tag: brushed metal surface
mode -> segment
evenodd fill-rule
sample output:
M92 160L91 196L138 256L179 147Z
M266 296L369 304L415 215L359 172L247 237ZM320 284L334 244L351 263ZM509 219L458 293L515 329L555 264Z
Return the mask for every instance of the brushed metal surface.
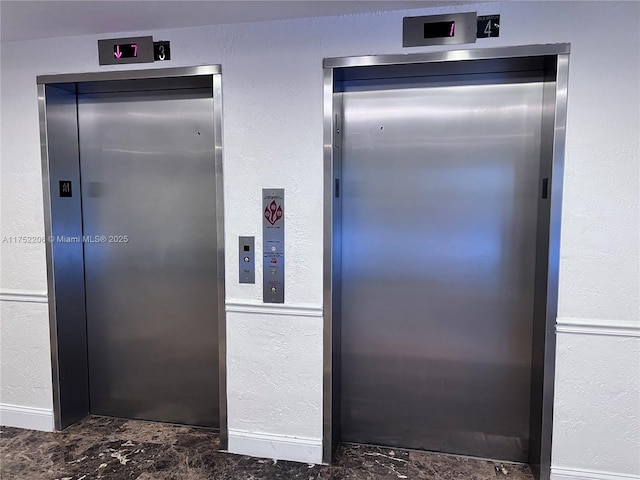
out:
M334 197L334 179L340 175L341 156L339 135L335 135L341 104L337 99L347 83L354 85L363 80L373 83L379 78L381 86L391 78L406 78L420 76L485 74L491 72L510 72L533 71L544 74L542 144L541 179L549 173L549 201L540 203L537 255L532 368L530 464L537 479L546 480L550 479L551 447L551 436L553 421L553 392L555 369L555 321L557 314L559 252L568 75L570 44L552 44L399 55L333 58L324 60L324 216L323 281L324 315L323 461L331 463L333 447L340 438L340 429L335 420L340 414L340 379L336 372L340 367L340 314L335 310L340 301L339 272L341 235L336 220L339 215L339 203ZM544 226L545 215L549 222ZM547 278L542 277L546 268Z
M216 174L213 105L210 89L79 95L78 103L82 179L84 235L89 236L107 236L107 242L85 243L85 268L91 411L96 414L218 427L218 341L219 283L216 205Z
M239 283L251 284L255 284L255 237L251 236L239 236L238 247L238 269Z
M553 158L551 168L552 172L550 188L549 217L549 227L547 269L545 331L544 344L542 408L542 421L540 441L540 456L534 459L540 465L539 476L541 480L550 480L552 441L555 370L556 356L556 321L558 310L559 272L561 227L564 167L569 73L569 54L558 55L555 79L555 100L553 120Z
M77 94L113 93L117 92L161 90L192 89L197 88L208 89L212 89L212 76L204 75L191 75L183 77L163 77L159 78L154 76L147 78L122 79L112 80L90 81L82 82L77 84Z
M219 65L210 67L196 67L195 70L217 70L217 74L212 74L213 94L213 108L214 150L216 189L216 217L217 223L216 227L217 265L217 303L218 333L218 390L220 448L225 451L228 447L227 396L226 341L225 285L224 196L224 183L222 131L222 82Z
M340 386L341 380L340 353L341 343L340 339L341 297L341 242L333 240L341 237L342 215L341 198L342 176L342 95L334 92L334 70L325 68L323 77L324 89L324 116L323 120L324 138L324 165L323 262L323 425L323 463L331 464L340 441Z
M546 333L547 329L545 321L547 305L547 298L546 291L549 275L548 263L542 260L548 258L550 246L549 237L551 197L542 194L543 184L552 180L553 174L554 115L556 95L556 84L555 80L556 64L549 68L543 90L541 153L538 205L537 248L537 258L541 259L536 266L532 342L531 409L530 423L529 462L532 469L539 475L543 444L542 437L544 408L543 403L544 396L545 348Z
M325 465L333 462L334 444L338 444L340 437L334 426L339 424L339 410L334 403L335 392L339 392L339 384L335 380L335 371L339 370L334 363L334 352L340 352L334 345L333 338L335 330L333 310L334 300L334 292L333 277L335 272L333 263L334 253L333 229L334 225L334 163L333 150L335 145L333 124L334 70L325 68L323 72L323 181L324 187L323 206L323 357L322 450L322 460Z
M521 57L535 57L551 55L570 54L570 44L566 43L558 44L547 44L503 47L440 51L424 53L376 55L325 58L323 62L324 68L337 68L365 66L399 65L408 64L446 62L455 62L463 60L473 60L496 59L500 58L509 59Z
M76 98L74 93L51 86L38 85L39 100L45 218L48 293L52 365L53 395L55 428L61 430L87 415L89 411L87 348L86 338L83 257L82 243L78 240L82 235L82 226L80 222L81 208ZM60 180L71 180L73 196L61 198L58 193Z
M505 82L497 76L495 84L465 84L465 76L448 85L405 88L392 85L345 92L342 161L342 334L341 428L343 441L389 445L528 462L533 305L536 258L536 233L542 116L543 82Z
M161 79L180 77L219 75L221 71L220 65L205 65L201 66L164 68L135 70L126 70L62 74L48 75L41 75L36 77L36 84L70 84L75 89L74 83L87 82L101 82L118 80Z
M79 170L77 133L65 136L54 135L51 153L48 132L77 130L77 114L60 115L60 112L74 110L78 93L118 92L206 87L213 96L214 152L216 183L217 280L218 318L218 349L220 425L221 449L227 446L226 370L226 326L224 320L225 281L224 276L224 222L222 147L222 85L219 65L205 66L53 75L37 76L38 106L39 110L45 217L45 233L48 238L61 224L65 231L81 232L82 219L80 209L74 209L75 215L69 215L68 209L59 207L69 204L52 202L51 194L57 192L56 173L61 167L75 164ZM86 320L74 323L68 318L74 304L84 303L84 293L77 285L83 286L84 268L72 270L77 278L68 278L72 267L64 255L54 255L54 244L47 242L46 247L50 334L52 367L54 420L56 429L63 429L88 411L88 390L86 344ZM61 282L57 279L57 270L66 270L67 281ZM65 174L65 179L79 178L79 171L71 171L71 177ZM81 248L81 244L69 242L68 248ZM73 299L78 295L83 297L81 303ZM85 374L75 374L84 367ZM73 190L79 194L78 182ZM56 156L56 151L64 153Z
M51 366L52 372L52 393L54 420L54 426L55 430L61 430L60 391L58 364L57 319L55 311L55 287L53 255L53 250L51 242L46 242L45 247L46 261L49 332ZM43 189L44 230L46 238L51 237L53 213L51 207L50 168L48 150L47 121L47 104L46 85L37 83L37 92L39 123L42 177Z
M262 193L263 200L262 207L263 239L263 303L285 303L285 255L286 250L285 239L285 190L281 188L263 188Z

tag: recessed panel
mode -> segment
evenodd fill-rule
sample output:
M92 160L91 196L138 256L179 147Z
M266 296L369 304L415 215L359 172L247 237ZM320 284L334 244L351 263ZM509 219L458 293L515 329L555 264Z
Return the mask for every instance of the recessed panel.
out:
M91 406L91 412L95 414L215 427L218 423L218 305L216 219L216 187L213 118L214 107L210 89L125 92L80 95L78 101L84 235L101 241L84 244Z
M378 82L368 90L365 83L342 93L344 108L342 154L341 293L341 429L343 441L391 446L528 462L532 340L543 91L543 82L480 82L460 76L456 82L432 83Z

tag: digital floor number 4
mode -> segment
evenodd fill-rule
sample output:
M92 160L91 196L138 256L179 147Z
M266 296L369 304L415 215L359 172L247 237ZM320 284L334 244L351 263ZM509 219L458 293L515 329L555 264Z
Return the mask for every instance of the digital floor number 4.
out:
M487 16L479 16L477 19L477 38L481 38L498 37L500 33L500 15L491 15Z

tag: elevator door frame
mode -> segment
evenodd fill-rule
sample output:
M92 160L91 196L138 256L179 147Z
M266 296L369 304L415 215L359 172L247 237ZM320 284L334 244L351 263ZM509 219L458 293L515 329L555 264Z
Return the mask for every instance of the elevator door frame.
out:
M222 448L226 449L228 439L226 389L226 337L224 255L224 207L222 141L222 106L221 69L219 65L37 76L37 83L43 187L50 339L52 368L54 424L55 430L61 430L89 414L88 366L84 280L84 260L81 243L71 242L55 248L49 238L60 236L72 237L83 234L82 229L77 101L81 84L86 90L103 91L119 91L117 84L125 85L129 81L140 84L146 82L154 89L196 88L204 83L211 86L213 102L213 158L215 165L216 199L212 206L216 213L217 270L216 278L217 288L219 404L219 428ZM72 180L73 207L60 206L58 187L59 180Z
M410 74L412 68L426 76L455 71L460 61L472 66L474 60L495 61L498 66L501 60L555 59L554 91L548 92L545 84L545 94L553 95L555 105L549 148L549 202L548 223L538 226L548 232L546 247L546 276L539 287L544 290L546 303L540 307L545 320L540 344L542 364L537 366L542 370L539 434L539 465L533 465L537 478L548 479L550 475L552 422L553 418L553 394L555 371L555 324L557 315L560 232L565 140L568 75L570 44L555 44L449 51L417 54L330 58L324 60L324 124L323 147L324 153L323 298L323 462L331 463L340 438L340 335L341 285L340 242L333 240L340 237L341 215L341 192L340 175L342 135L343 129L340 108L341 101L336 100L336 80L351 75L351 79L391 78L378 75L388 66L397 66ZM359 73L378 69L375 74Z

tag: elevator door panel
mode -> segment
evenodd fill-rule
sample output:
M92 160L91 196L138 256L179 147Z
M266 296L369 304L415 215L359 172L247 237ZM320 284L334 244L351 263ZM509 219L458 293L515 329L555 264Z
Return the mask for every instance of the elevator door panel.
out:
M455 83L410 88L391 84L369 89L360 87L343 93L344 132L342 174L342 340L341 428L343 441L395 446L520 461L528 461L532 326L534 294L537 201L539 180L542 83L471 84L462 77Z
M84 235L98 241L84 244L87 322L91 412L95 414L218 427L218 340L214 141L211 90L195 90L89 94L80 96L78 105Z

